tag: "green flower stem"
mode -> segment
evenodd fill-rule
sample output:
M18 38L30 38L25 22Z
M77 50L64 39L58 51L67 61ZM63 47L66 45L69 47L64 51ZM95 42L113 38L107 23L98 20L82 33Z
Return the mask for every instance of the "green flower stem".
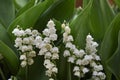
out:
M26 80L29 80L28 77L29 70L28 72L29 68L29 67L30 66L26 65L26 70L25 68L26 76Z
M68 80L72 80L71 77L71 63L68 63Z
M3 80L7 80L6 79L2 70L0 66L0 73Z

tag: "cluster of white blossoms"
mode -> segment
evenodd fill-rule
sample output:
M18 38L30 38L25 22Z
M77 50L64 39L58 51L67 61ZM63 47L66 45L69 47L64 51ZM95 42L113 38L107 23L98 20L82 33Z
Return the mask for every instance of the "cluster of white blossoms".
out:
M75 76L79 77L80 78L87 77L85 76L88 72L89 73L93 72L92 73L91 79L94 80L105 80L106 76L103 72L103 67L100 63L100 57L95 53L97 52L96 47L98 47L98 45L95 41L94 43L92 36L90 35L91 34L87 35L86 40L86 45L85 50L81 49L80 50L76 48L78 47L74 46L76 45L72 43L74 40L72 36L71 34L70 36L71 30L72 29L70 29L68 24L63 23L62 26L63 30L64 28L63 39L63 43L65 44L65 48L66 48L63 55L65 57L67 57L68 62L73 63L75 65L73 71Z
M54 41L57 41L58 37L57 33L56 35L56 30L54 21L53 20L49 20L47 24L47 28L46 28L40 33L36 30L35 29L33 30L29 28L25 30L21 29L18 25L18 27L14 29L12 33L16 36L15 43L15 45L14 45L18 50L20 53L21 66L24 67L27 65L32 65L34 62L33 58L36 57L36 54L40 56L44 56L44 61L43 65L45 66L46 70L46 74L49 78L49 80L54 80L55 77L58 72L58 68L57 67L56 62L59 58L59 48L55 46ZM70 34L71 32L71 30L68 24L63 23L61 26L64 31L63 36L63 42L65 45L65 50L63 54L64 57L67 57L67 61L75 65L73 71L75 76L79 77L80 78L86 77L86 75L90 73L91 75L91 79L94 80L105 80L106 76L103 72L103 67L100 62L101 59L100 58L96 53L97 51L96 47L98 47L98 45L95 41L94 43L92 36L89 34L87 35L86 40L86 45L85 49L86 50L82 49L79 50L73 43L74 40L72 35ZM40 51L38 52L35 51L36 49Z
M49 20L47 24L47 28L45 28L42 32L42 34L40 33L36 30L27 29L25 30L21 29L18 27L14 29L12 33L16 36L15 43L15 45L14 45L20 52L20 60L22 60L21 62L21 66L24 67L28 64L28 65L32 65L34 62L35 61L31 58L35 57L37 52L33 49L39 49L39 51L38 55L43 56L44 56L44 65L47 70L46 69L46 74L50 79L48 80L54 80L53 76L54 78L58 72L58 69L56 65L56 60L60 59L59 58L59 51L58 46L57 48L54 44L54 41L56 41L58 37L56 33L56 30L54 22L51 20L50 21Z
M20 28L19 24L13 31L12 33L16 36L15 43L15 45L14 45L18 50L20 53L21 66L24 67L27 65L32 65L34 62L33 57L36 57L36 53L33 46L34 46L34 40L37 35L39 35L39 32L37 30L25 29L27 30L20 29Z
M44 37L42 41L41 38L36 39L36 47L40 49L38 56L39 55L44 55L44 60L45 58L44 62L44 66L45 66L47 70L46 71L46 75L49 77L51 78L48 80L54 80L53 76L54 78L56 75L54 74L58 73L58 69L56 65L56 60L60 59L59 58L59 53L58 55L59 51L58 46L57 48L54 44L54 41L56 41L58 36L57 36L54 22L51 20L50 20L47 25L47 29L46 27L42 32L43 32L43 35Z

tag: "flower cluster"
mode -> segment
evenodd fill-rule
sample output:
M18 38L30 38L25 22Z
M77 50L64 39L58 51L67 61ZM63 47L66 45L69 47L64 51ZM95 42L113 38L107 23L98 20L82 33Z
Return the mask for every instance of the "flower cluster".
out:
M20 52L20 54L21 66L24 67L27 65L32 65L34 62L33 57L37 56L36 55L36 53L33 46L34 46L34 40L37 35L39 35L39 32L36 30L27 29L25 30L19 28L21 27L17 26L18 27L14 29L12 33L16 36L15 43L15 45L14 45Z
M76 45L72 43L74 40L72 36L73 35L70 35L71 30L67 24L63 23L62 25L62 29L63 28L65 32L63 34L63 43L65 44L65 48L66 48L63 55L65 57L67 57L68 61L69 62L75 64L73 71L75 76L82 78L83 77L87 77L85 76L88 72L89 73L93 72L92 73L91 79L96 80L105 80L105 76L106 77L104 73L101 71L103 71L103 67L100 63L100 57L96 54L97 50L96 47L99 45L95 42L94 42L92 37L89 33L89 35L87 35L86 40L86 45L85 50L81 49L80 50L76 48L78 47L74 46Z
M46 69L46 74L49 78L50 76L50 80L55 80L52 78L56 76L56 73L58 73L58 68L56 66L56 60L59 59L59 51L58 46L57 48L54 44L54 41L56 41L58 36L57 36L54 22L51 19L49 22L48 20L47 28L44 29L41 35L41 33L40 33L36 30L27 29L25 30L19 28L19 25L18 27L14 29L12 33L16 36L15 43L15 45L14 45L20 52L20 60L22 60L21 62L21 66L24 67L28 64L28 65L32 65L34 62L35 61L31 58L35 57L37 52L33 49L37 49L35 48L39 49L39 51L38 55L43 56L44 56L44 65L47 70Z
M14 45L18 50L20 53L21 66L24 67L27 65L32 65L34 62L33 57L36 57L36 53L37 54L40 56L44 56L44 61L43 65L45 66L46 70L46 74L49 78L49 80L54 80L54 78L58 72L58 69L56 64L56 60L60 59L59 58L59 49L56 45L55 47L54 40L55 42L58 38L58 35L56 34L56 30L54 21L53 20L49 20L46 26L48 27L41 32L43 33L40 33L36 30L29 29L29 28L25 30L21 29L18 25L18 27L14 29L12 33L16 36L15 43L15 45ZM63 36L63 42L65 45L65 49L63 55L65 57L67 57L67 61L75 65L73 69L74 75L82 79L83 77L87 77L85 76L90 73L91 75L89 79L91 78L93 80L105 80L106 76L103 72L103 67L100 62L101 59L100 58L96 53L97 53L97 49L98 45L95 41L94 43L92 36L89 34L87 35L86 40L86 45L85 50L83 49L78 49L74 43L73 45L74 38L73 40L73 36L69 33L71 33L71 28L70 30L69 24L62 23L64 24L61 25L64 31ZM35 50L37 49L38 51L36 52Z
M57 36L54 22L51 20L50 20L47 25L47 28L43 30L43 35L44 37L42 41L41 38L36 39L36 47L40 49L38 56L39 55L44 55L44 60L45 58L44 62L44 66L45 66L47 70L46 71L46 75L50 77L50 79L48 80L55 80L51 77L57 76L54 74L58 73L58 68L56 66L56 62L55 62L58 58L59 60L59 54L58 56L59 51L58 46L57 48L54 44L54 41L56 41L58 36Z

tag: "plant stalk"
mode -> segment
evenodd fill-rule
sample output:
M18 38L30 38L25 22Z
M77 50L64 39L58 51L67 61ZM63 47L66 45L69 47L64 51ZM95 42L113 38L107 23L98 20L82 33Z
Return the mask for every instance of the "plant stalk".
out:
M6 79L2 70L0 66L0 73L3 80L7 80Z

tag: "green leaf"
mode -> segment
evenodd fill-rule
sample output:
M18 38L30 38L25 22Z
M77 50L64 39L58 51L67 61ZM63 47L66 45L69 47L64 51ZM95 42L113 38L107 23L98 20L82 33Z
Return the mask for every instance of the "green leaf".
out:
M92 7L91 8L90 22L91 24L90 25L91 31L96 41L100 43L102 40L106 31L106 30L113 19L114 18L114 14L112 10L107 1L108 0L94 0L93 3Z
M118 40L118 46L115 52L109 60L107 61L109 70L114 74L117 80L120 80L120 66L119 62L120 58L120 31L119 29ZM116 67L116 65L117 65L117 66Z
M55 1L53 0L45 0L45 1L34 6L29 9L22 14L14 20L10 26L9 25L8 31L11 37L14 38L12 34L13 29L18 25L19 25L23 28L33 27L36 21L43 12Z
M42 30L46 25L46 24L49 20L54 18L59 21L63 22L65 20L70 20L74 12L75 4L75 0L56 0L56 2L55 2L41 15L39 19L36 23L36 27L35 28L39 30Z
M109 73L108 66L106 62L107 62L109 58L113 55L117 47L118 43L116 40L118 40L118 33L120 29L120 25L119 27L120 23L120 14L118 14L112 22L106 32L102 43L99 51L100 57L101 55L102 62L105 68L105 70L107 73L108 75ZM108 77L110 77L109 75Z
M0 55L1 53L4 58L5 62L7 65L9 69L11 74L15 75L18 71L19 66L19 62L18 58L12 50L5 44L0 40Z
M114 0L116 4L120 7L120 0Z
M29 0L14 0L15 8L18 10L23 7L27 4Z
M2 41L12 49L14 49L14 48L8 34L5 28L1 23L0 26L0 40Z
M34 6L35 2L35 0L30 0L28 3L17 12L16 17L17 17L22 14L22 13L26 11L33 6Z
M89 17L91 8L93 1L94 0L91 0L88 5L87 5L85 9L83 9L83 11L79 14L78 15L76 18L77 19L73 19L70 24L71 29L73 37L74 37L74 43L80 48L84 48L85 46L85 42L86 36L90 31L89 27L90 23L89 22L90 18Z
M0 0L0 23L1 21L3 25L7 28L14 18L15 16L15 11L13 3L13 0Z

